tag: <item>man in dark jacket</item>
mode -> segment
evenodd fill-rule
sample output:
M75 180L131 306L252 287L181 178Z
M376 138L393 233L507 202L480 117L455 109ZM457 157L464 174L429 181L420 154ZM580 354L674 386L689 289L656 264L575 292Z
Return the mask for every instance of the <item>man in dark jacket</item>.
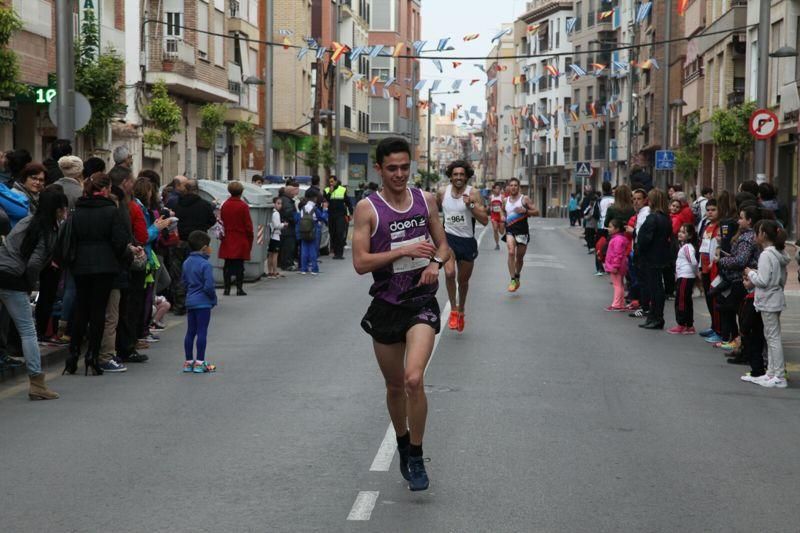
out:
M344 260L343 253L347 238L349 219L353 211L352 203L350 198L347 194L347 190L335 176L331 176L328 181L330 185L324 189L325 199L329 202L328 213L329 219L328 224L329 228L331 248L333 255L333 259Z
M178 219L178 230L180 242L174 249L174 253L170 260L170 274L172 282L172 310L177 315L182 315L186 313L185 303L186 291L182 281L182 271L183 263L189 255L190 251L187 241L191 232L196 230L207 232L216 222L213 205L199 196L198 184L196 180L187 180L182 183L185 191L179 196L174 208L175 215Z
M294 261L295 263L297 245L295 229L295 214L297 210L294 200L299 191L299 184L295 181L291 181L286 184L280 197L282 201L282 208L280 213L281 221L288 225L281 232L281 247L279 257L279 265L282 270L291 271L295 270Z
M50 151L50 157L44 160L43 163L47 170L46 175L46 185L49 185L53 183L64 176L58 164L60 158L68 155L72 155L72 147L70 141L65 139L58 139L52 143Z

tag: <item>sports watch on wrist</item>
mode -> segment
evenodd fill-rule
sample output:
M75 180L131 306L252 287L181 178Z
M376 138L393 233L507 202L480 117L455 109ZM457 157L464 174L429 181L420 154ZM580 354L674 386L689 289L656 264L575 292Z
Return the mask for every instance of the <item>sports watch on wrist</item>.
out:
M431 258L431 262L434 263L438 264L440 270L443 267L444 263L444 261L440 258L438 256L434 256Z

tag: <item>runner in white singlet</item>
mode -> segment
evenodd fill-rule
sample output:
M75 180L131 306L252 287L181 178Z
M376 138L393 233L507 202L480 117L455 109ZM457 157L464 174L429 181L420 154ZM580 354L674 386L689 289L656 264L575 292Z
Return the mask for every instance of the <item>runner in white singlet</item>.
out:
M466 183L475 174L469 162L458 160L448 166L446 173L451 183L437 190L437 201L444 214L444 227L447 241L452 253L450 260L444 264L446 284L451 305L451 311L448 323L449 328L463 332L465 325L465 304L475 259L479 252L474 230L476 220L484 225L488 224L488 214L478 191Z
M520 276L524 258L530 239L530 232L527 219L532 216L538 216L539 212L528 197L520 193L520 182L516 177L508 181L508 195L503 211L506 227L505 239L508 249L508 267L511 281L508 287L508 292L516 292L520 286Z
M505 233L503 214L503 205L505 201L500 184L495 183L492 187L489 206L495 244L495 250L500 250L499 246L500 236Z

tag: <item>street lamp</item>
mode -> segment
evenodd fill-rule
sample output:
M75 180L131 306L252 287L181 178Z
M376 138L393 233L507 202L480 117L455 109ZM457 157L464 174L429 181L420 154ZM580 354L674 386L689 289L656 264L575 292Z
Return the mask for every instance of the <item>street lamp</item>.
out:
M461 91L432 92L432 88L428 90L428 112L427 135L427 172L430 176L432 159L431 154L431 135L432 113L433 101L432 96L437 95L457 94ZM426 180L430 178L426 178Z

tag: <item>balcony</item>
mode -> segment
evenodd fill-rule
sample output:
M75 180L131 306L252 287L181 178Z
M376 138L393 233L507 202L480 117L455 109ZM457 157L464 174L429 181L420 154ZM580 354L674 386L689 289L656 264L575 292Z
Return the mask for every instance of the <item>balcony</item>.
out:
M196 60L194 47L185 43L182 39L174 37L168 37L163 41L162 60L166 62L183 62L191 65L195 65Z
M727 95L727 107L730 108L739 105L743 104L745 100L745 92L742 88L742 90L735 90Z
M227 23L229 33L242 33L252 38L257 38L259 34L258 21L258 3L251 0L229 0L228 7L228 11L230 18Z
M605 146L601 144L598 144L594 146L594 155L593 159L596 160L604 160L606 157Z
M735 28L741 28L747 25L747 2L739 1L741 2L732 2L732 7L725 13L710 24L703 33L696 38L697 44L698 55L703 55L717 44L726 40L733 34Z

